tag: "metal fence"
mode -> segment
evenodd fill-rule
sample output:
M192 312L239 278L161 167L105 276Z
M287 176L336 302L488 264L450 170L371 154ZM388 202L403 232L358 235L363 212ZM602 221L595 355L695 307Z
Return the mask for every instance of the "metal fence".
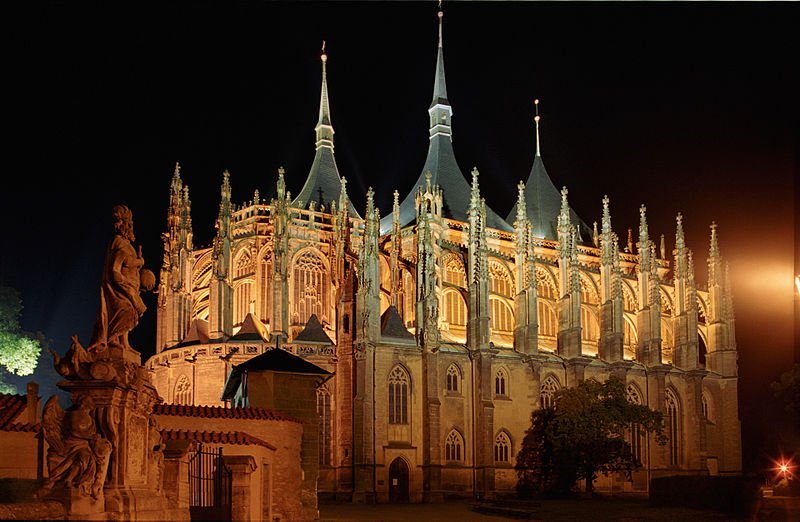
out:
M191 520L204 521L212 520L216 521L231 520L231 471L225 466L222 452L222 448L208 448L200 444L197 450L189 459L190 513Z

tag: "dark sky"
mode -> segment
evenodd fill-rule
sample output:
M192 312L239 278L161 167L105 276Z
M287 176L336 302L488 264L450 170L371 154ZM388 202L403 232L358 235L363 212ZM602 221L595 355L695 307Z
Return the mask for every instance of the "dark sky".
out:
M212 236L223 169L230 169L235 202L272 192L278 167L285 165L289 190L298 193L312 160L319 95L321 41L327 40L329 89L339 169L349 180L351 199L362 209L367 186L374 186L380 209L389 211L394 188L405 195L421 170L426 153L436 45L436 2L229 3L171 2L39 2L4 17L11 43L4 54L6 155L1 215L0 281L23 292L25 329L43 331L63 353L73 332L88 340L96 307L103 252L111 236L110 208L120 202L130 206L148 267L158 272L171 174L177 160L190 187L196 245L206 245ZM768 386L792 361L792 284L797 184L799 5L791 3L621 3L459 2L445 2L444 49L456 155L464 172L477 165L487 203L504 217L514 202L516 183L528 175L534 152L532 99L541 98L543 159L555 184L569 186L571 204L588 224L599 219L603 194L611 198L613 227L621 237L638 224L638 206L647 204L651 235L667 234L668 251L674 246L674 214L683 212L689 247L694 250L699 279L704 280L710 222L718 221L722 253L731 262L740 356L740 405L748 462L767 422L762 404L771 397ZM150 294L148 315L133 336L135 345L148 355L155 336L155 298Z

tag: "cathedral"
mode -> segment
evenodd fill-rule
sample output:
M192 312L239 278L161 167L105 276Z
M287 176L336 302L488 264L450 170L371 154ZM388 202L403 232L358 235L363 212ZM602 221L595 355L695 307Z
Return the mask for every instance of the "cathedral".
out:
M392 208L381 217L370 188L365 202L352 202L336 163L324 50L315 157L298 195L289 193L283 168L277 172L275 197L263 201L257 190L250 200L234 204L230 175L224 172L214 242L207 247L194 246L189 194L177 165L172 178L158 296L156 354L146 362L160 396L169 404L224 406L223 390L233 367L270 350L282 349L334 374L316 389L318 425L304 428L318 450L317 487L320 496L360 502L431 502L453 497L491 497L513 492L518 478L513 466L533 410L550 404L557 390L587 379L604 380L613 375L626 382L629 400L663 412L668 443L658 446L650 435L631 429L632 451L643 466L630 477L599 477L597 488L620 491L645 491L651 477L681 474L734 474L742 472L734 317L728 270L719 250L716 225L711 224L707 284L695 280L694 253L685 242L680 213L676 218L673 250L649 233L645 206L641 206L638 236L629 229L623 245L612 227L612 201L597 198L601 222L590 229L569 205L567 188L557 189L546 172L539 146L539 116L535 117L537 151L528 177L509 198L506 216L488 207L481 194L479 171L462 171L452 150L452 111L446 89L440 9L427 158L412 189L404 195L395 190Z

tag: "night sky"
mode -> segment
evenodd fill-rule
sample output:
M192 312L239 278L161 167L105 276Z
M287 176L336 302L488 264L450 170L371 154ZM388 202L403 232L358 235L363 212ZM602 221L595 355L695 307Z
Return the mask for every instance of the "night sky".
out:
M436 2L432 2L291 3L105 2L38 2L4 16L8 41L4 63L6 155L3 189L0 283L18 288L24 300L23 327L50 337L54 349L64 353L74 332L87 343L97 306L103 253L112 235L110 209L119 202L129 205L148 268L159 273L171 175L176 161L191 192L195 245L208 245L213 235L223 169L230 170L235 203L273 193L278 166L286 167L288 189L297 195L312 162L319 99L321 42L327 40L329 90L338 164L359 210L371 185L383 215L390 211L393 189L405 195L419 174L426 155L437 36ZM798 43L800 5L789 3L489 3L445 1L444 51L449 99L453 108L453 147L463 172L477 166L486 203L504 217L515 201L516 183L528 176L534 153L533 98L540 98L542 157L556 187L568 186L571 205L588 224L600 219L602 195L610 196L613 228L624 241L629 226L637 230L639 204L647 205L651 236L666 234L668 252L674 247L675 213L683 212L688 246L694 250L699 280L704 281L710 222L718 222L722 255L730 261L736 310L745 465L753 470L770 451L780 408L764 406L772 396L768 384L792 363L793 278L798 166ZM155 295L144 298L150 309L131 340L147 357L155 340Z

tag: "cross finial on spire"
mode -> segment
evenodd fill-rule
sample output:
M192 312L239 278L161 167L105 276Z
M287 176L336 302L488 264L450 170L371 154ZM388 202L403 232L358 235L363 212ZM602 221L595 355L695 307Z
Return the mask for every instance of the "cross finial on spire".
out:
M540 151L540 144L539 123L540 119L539 110L539 99L534 99L535 110L535 114L534 118L536 130L536 156L541 156Z

